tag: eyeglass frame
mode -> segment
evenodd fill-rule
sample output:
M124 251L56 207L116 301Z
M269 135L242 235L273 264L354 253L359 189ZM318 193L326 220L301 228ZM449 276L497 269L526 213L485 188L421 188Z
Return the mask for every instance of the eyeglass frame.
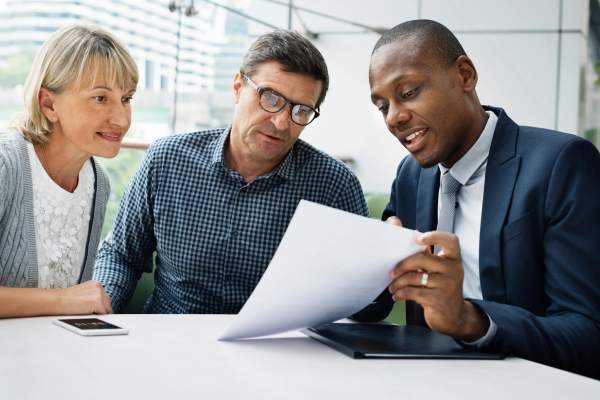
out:
M305 104L298 103L294 103L289 100L284 96L272 88L260 86L256 83L245 73L241 73L242 78L249 82L253 85L257 92L259 96L259 104L262 110L269 113L278 113L282 110L289 104L290 106L289 108L290 120L294 123L300 126L307 126L320 116L319 110ZM265 91L268 91L283 99L285 103L278 110L274 111L267 110L263 105L261 101L262 95ZM297 106L301 106L306 107L313 111L314 115L308 123L304 124L299 123L294 120L292 109Z

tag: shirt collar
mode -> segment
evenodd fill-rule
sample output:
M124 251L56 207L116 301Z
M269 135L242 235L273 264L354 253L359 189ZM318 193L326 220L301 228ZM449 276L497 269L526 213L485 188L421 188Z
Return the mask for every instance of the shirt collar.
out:
M285 157L275 168L275 169L257 178L257 179L266 179L271 177L277 175L285 179L289 179L294 176L295 166L293 161L295 149L298 145L297 141L292 147ZM225 168L229 170L225 162L225 150L231 131L231 125L226 129L224 129L223 133L217 138L211 159L211 164L215 164L220 163Z
M228 139L231 130L231 126L227 127L229 128L224 129L220 136L219 136L215 142L215 146L212 155L211 160L211 164L221 163L221 164L226 166L224 156L225 145Z
M492 111L486 111L488 118L485 126L480 136L473 146L469 149L465 155L460 159L450 168L450 174L464 186L469 180L487 160L498 118ZM442 175L449 170L441 164L438 164Z

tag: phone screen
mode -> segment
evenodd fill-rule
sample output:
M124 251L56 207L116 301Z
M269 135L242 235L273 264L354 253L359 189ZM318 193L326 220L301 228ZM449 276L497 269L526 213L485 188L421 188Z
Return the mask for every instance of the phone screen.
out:
M80 318L78 319L59 319L59 321L75 327L82 330L87 330L110 329L122 329L117 326L96 318Z

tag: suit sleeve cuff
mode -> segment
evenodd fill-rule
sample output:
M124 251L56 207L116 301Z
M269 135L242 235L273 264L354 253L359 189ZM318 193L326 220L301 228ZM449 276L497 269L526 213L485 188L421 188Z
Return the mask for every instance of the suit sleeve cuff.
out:
M485 335L478 339L474 341L458 341L463 345L472 347L481 348L488 344L495 336L497 331L497 326L490 316L486 313L489 322L489 326L487 331Z

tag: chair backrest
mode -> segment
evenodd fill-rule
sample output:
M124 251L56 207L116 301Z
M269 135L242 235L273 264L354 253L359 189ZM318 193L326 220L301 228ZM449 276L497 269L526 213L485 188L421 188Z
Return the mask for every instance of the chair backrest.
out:
M136 288L133 295L127 306L120 312L126 314L139 314L143 313L143 307L145 303L154 290L154 267L152 272L144 272L138 281Z

